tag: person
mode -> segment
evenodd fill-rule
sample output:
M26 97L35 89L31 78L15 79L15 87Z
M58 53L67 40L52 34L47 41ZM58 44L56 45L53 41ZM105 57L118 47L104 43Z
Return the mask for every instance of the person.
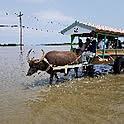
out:
M89 46L87 50L93 53L96 53L96 40L93 40Z
M120 40L116 39L114 41L115 44L114 45L115 50L117 48L119 49L122 49L122 45ZM118 42L118 46L117 46L117 42Z
M115 43L115 48L122 49L122 45L120 40L118 40L118 47L117 44L117 40Z
M118 40L118 48L121 49L122 49L122 44L120 40Z
M87 49L91 41L91 39L87 38L85 43L84 44L80 38L79 41L79 45L77 49L81 50L83 52Z
M79 39L78 48L76 50L77 55L81 55L85 50L88 43L87 44L87 40L85 44L84 42L83 44L82 39Z
M103 49L104 47L104 43L102 39L100 37L98 40L98 49Z
M117 39L114 39L113 44L113 49L116 49L117 47Z
M84 48L83 44L82 39L79 39L78 48L74 50L77 50L75 51L78 57L80 57L79 60L80 63L81 61L82 52L84 51Z
M95 55L96 51L96 40L94 40L89 44L89 48L88 46L87 51L82 54L82 62L83 64L87 64L88 63L87 60L88 57L92 57L91 58Z
M111 41L107 41L106 46L107 49L112 49L113 48L112 45Z
M79 39L79 41L78 45L79 45L77 49L81 50L82 52L84 49L83 43L81 39Z
M84 48L86 51L89 46L91 42L91 39L87 38L84 46Z
M88 48L91 41L89 38L87 38L85 43L84 44L80 38L79 40L79 44L77 45L79 45L77 49L76 50L77 55L80 56L79 62L82 62L82 56L83 52L87 51L87 47Z

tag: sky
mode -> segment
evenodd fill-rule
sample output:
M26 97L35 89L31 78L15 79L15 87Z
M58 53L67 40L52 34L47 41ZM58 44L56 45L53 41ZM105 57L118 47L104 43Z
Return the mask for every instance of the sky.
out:
M115 28L124 29L124 9L123 4L124 6L124 0L1 0L0 9L0 24L7 24L11 25L15 24L19 25L19 19L16 14L19 14L19 12L23 12L22 20L24 28L23 29L23 43L27 45L27 44L31 45L34 44L57 43L70 42L70 36L63 35L59 33L60 31L70 25L77 20L92 23L108 26ZM19 43L19 28L5 27L4 28L0 28L0 43Z

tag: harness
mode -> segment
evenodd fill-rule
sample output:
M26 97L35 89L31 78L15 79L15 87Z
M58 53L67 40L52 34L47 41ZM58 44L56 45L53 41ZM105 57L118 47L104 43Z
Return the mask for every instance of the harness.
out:
M50 68L54 68L52 67L52 63L51 65L46 58L42 59L49 65L46 69L45 71L48 72Z
M75 62L79 60L82 55L81 55L76 58L77 59L72 62L69 64L74 64Z

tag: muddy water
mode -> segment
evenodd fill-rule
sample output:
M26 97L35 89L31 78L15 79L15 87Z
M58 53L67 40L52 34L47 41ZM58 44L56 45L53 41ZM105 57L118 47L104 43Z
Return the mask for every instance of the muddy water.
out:
M34 75L30 77L25 76L28 69L28 65L25 58L27 53L30 48L34 48L35 53L30 56L34 56L39 57L41 53L40 49L41 47L37 47L31 46L33 47L24 47L23 54L20 54L19 47L0 47L0 59L1 57L0 64L0 124L60 124L124 124L124 75L119 75L107 74L98 76L93 78L81 76L83 75L79 73L80 78L76 79L73 78L74 72L72 71L69 75L64 78L62 74L59 74L60 78L59 82L57 84L53 81L54 85L52 87L48 87L49 75L43 72ZM42 47L46 52L53 49L62 50L68 50L68 47ZM97 66L96 69L97 71L106 72L109 70L109 66Z

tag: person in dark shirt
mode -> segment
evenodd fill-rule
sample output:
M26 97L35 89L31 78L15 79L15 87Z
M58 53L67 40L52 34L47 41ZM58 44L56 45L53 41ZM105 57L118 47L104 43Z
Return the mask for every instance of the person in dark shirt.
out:
M122 45L120 40L116 39L114 39L114 43L113 48L115 49L119 48L117 49L122 49Z
M87 38L85 43L84 44L80 38L79 41L79 45L77 49L83 52L86 51L90 44L91 40L88 38Z
M93 40L91 44L89 46L87 50L88 51L95 53L96 53L96 40Z
M83 48L83 43L81 39L79 39L78 48L77 47L76 52L78 55L80 51L81 53L84 49Z

